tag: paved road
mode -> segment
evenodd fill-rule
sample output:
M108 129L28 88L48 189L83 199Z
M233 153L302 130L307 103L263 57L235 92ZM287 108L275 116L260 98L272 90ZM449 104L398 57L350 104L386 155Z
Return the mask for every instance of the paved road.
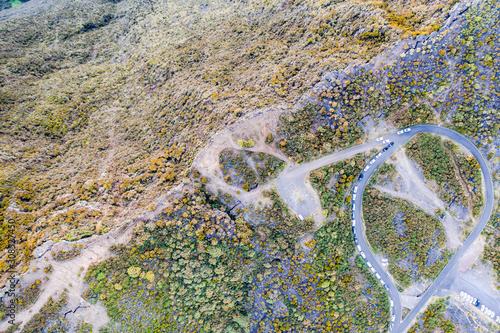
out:
M357 192L352 204L353 220L353 229L356 245L364 258L386 289L392 302L390 332L404 332L412 321L422 309L430 298L451 273L455 271L459 260L479 235L487 223L492 213L494 197L492 179L486 161L478 149L467 139L455 131L442 127L430 125L415 126L400 134L395 133L384 136L383 141L375 141L349 148L345 150L293 168L278 177L277 182L277 189L280 194L294 211L304 217L311 215L320 210L319 203L305 185L306 176L313 170L353 156L359 153L380 145L387 140L394 144L376 158L371 160L367 165L362 173L363 177L357 181L354 188ZM467 148L479 162L484 179L486 191L484 211L476 227L423 295L417 304L402 321L402 309L399 291L382 268L378 264L365 239L361 216L362 196L363 191L369 179L375 170L383 163L399 148L420 132L425 132L445 136Z

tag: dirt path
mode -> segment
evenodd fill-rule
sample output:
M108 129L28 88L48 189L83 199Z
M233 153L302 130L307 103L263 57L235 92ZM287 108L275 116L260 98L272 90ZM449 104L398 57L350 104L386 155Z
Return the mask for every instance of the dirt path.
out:
M68 302L62 312L73 311L80 306L76 312L67 313L66 318L74 328L79 320L91 321L94 326L94 332L100 327L106 325L109 321L106 310L100 303L92 304L82 298L83 292L87 287L83 279L87 270L92 265L98 263L113 255L108 249L113 245L130 243L133 233L134 227L138 221L146 221L152 219L170 204L170 199L178 199L184 191L192 190L191 184L180 184L156 201L155 209L134 220L121 225L110 232L102 235L95 235L88 238L73 242L62 241L57 243L52 241L46 242L34 250L35 255L37 258L30 263L30 269L20 277L19 284L24 287L37 280L42 280L41 287L42 291L33 305L26 309L16 314L15 322L22 322L20 329L40 310L50 297L63 292L67 288ZM51 251L68 250L74 248L73 245L82 246L81 254L75 258L60 262L55 260L51 255ZM6 330L9 326L8 321L0 322L0 331ZM53 273L45 275L43 268L51 264ZM33 268L38 269L33 272Z
M260 199L262 191L268 190L275 184L274 180L259 186L251 191L247 192L235 186L228 185L223 179L223 175L219 167L219 154L225 148L242 150L236 141L240 139L245 140L251 139L255 141L255 145L251 148L246 148L246 150L254 152L262 152L276 157L283 160L287 163L285 170L293 164L285 154L275 147L275 143L266 144L265 141L268 134L274 134L274 130L278 125L279 117L284 111L284 109L268 109L270 110L254 112L249 114L231 127L221 131L215 134L204 149L201 150L194 160L192 167L197 169L201 176L207 178L206 188L217 194L219 190L232 196L244 204L255 202Z
M459 181L464 191L467 195L468 201L468 208L470 213L471 211L470 218L473 220L474 224L478 221L474 218L472 214L473 208L473 204L472 195L462 175L461 175L459 167L455 155L450 149L446 148L442 141L441 140L441 144L442 148L448 152L454 165L454 170L455 176Z
M421 173L413 163L406 155L402 149L393 154L396 160L394 163L403 183L400 189L397 190L392 187L375 185L373 187L392 196L407 200L411 202L433 216L435 215L434 211L438 208L445 211L445 203L437 196L436 192L425 183L425 179ZM447 211L445 217L441 221L444 227L447 241L447 247L451 249L457 249L461 244L460 236L461 232L460 227L460 222L453 217Z

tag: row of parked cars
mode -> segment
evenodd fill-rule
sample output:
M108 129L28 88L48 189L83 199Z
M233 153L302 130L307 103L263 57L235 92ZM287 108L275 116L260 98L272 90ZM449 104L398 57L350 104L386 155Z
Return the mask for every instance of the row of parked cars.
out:
M461 291L460 294L461 299L477 307L480 307L481 312L485 313L490 318L495 320L499 325L500 323L500 316L495 316L495 312L487 307L483 304L481 304L479 300L463 291Z
M352 230L356 247L360 253L363 259L365 259L367 265L387 291L389 289L388 286L382 278L380 274L376 271L372 264L368 261L366 261L366 255L363 251L358 241L355 229L356 222L354 213L356 208L355 203L357 196L358 187L357 185L353 187L352 203ZM364 172L368 171L378 158L380 158L384 152L385 152L395 144L389 140L384 140L384 137L381 137L376 140L379 141L383 141L382 144L389 144L384 148L367 164L363 170ZM391 315L391 323L389 329L391 332L394 325L395 315ZM392 299L390 301L391 313L394 313L394 303ZM409 132L412 128L398 132L398 135L405 132ZM358 179L358 181L362 180L364 176L362 172Z
M352 230L356 247L363 259L365 259L367 265L371 271L376 276L379 281L384 287L387 291L389 289L388 286L370 262L366 260L367 256L363 251L359 243L355 229L356 224L355 215L355 202L358 189L357 184L353 189L353 193L352 216ZM390 331L392 331L393 323L395 319L395 315L392 314L390 327ZM390 301L391 313L394 313L394 308L393 310L394 303L392 299ZM375 157L377 158L380 157L381 153ZM359 178L362 179L362 174ZM374 163L369 163L372 164Z

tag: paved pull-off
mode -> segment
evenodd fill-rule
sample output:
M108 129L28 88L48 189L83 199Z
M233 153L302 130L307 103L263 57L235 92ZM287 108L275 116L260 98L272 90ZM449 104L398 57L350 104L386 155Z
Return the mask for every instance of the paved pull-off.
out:
M365 261L370 263L380 276L379 280L388 292L389 297L393 302L391 321L389 327L391 332L404 332L413 320L440 286L451 274L455 274L458 262L474 241L480 234L489 220L493 209L494 197L492 179L486 161L479 150L466 138L457 132L443 127L431 125L418 125L402 131L384 136L384 140L389 140L394 144L390 147L385 144L388 148L373 164L367 164L362 173L363 177L355 183L357 195L352 204L353 233L356 244L360 246ZM390 157L393 153L417 134L423 132L445 136L467 148L477 160L480 165L485 184L485 203L483 212L475 228L422 296L417 304L402 321L402 308L399 292L389 277L378 264L365 239L361 216L362 194L373 172ZM321 209L320 205L305 185L306 176L312 171L319 168L354 156L369 149L384 145L382 141L372 141L321 158L288 170L277 178L277 189L279 193L285 200L292 210L304 217L309 216Z

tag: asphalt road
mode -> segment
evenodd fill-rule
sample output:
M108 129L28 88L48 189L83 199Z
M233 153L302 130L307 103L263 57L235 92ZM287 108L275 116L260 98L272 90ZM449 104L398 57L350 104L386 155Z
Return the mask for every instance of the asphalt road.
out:
M321 209L319 203L306 186L305 182L307 174L318 168L352 157L357 154L378 146L389 140L394 144L376 158L369 161L362 173L363 177L355 183L356 196L352 203L353 223L353 229L356 245L361 254L379 280L386 289L392 302L390 332L404 332L412 321L425 306L427 302L449 275L456 272L457 265L460 259L479 235L489 220L493 209L494 196L491 175L485 159L480 152L467 138L452 130L442 127L431 125L418 125L410 128L405 132L399 134L395 133L383 136L383 140L370 142L338 152L288 170L277 178L277 190L293 211L305 217L315 214ZM403 321L402 318L402 309L399 291L388 276L377 262L365 239L362 221L362 195L365 187L374 171L392 155L399 148L420 132L425 132L445 136L467 148L479 162L485 183L485 203L483 213L479 220L477 225L438 276L425 292L420 296L420 300ZM389 146L386 142L383 146Z

